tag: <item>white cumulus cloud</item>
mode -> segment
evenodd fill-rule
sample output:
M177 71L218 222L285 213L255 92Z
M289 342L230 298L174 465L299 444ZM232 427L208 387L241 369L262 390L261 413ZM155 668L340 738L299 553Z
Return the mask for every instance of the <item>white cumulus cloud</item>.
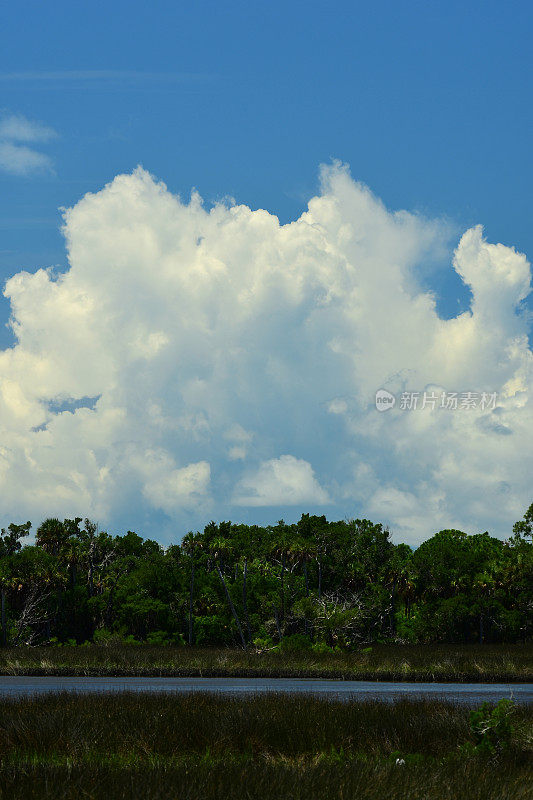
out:
M251 474L242 478L236 488L234 503L241 506L265 506L300 505L304 504L319 505L329 503L329 498L326 491L318 484L311 466L308 462L290 455L284 455L279 458L265 461Z
M451 230L443 223L403 211L390 212L366 187L353 181L346 169L337 165L322 170L322 189L299 218L286 226L265 210L221 203L207 209L196 193L186 203L142 169L122 176L64 212L64 231L70 268L58 277L46 269L15 274L5 285L17 344L0 352L0 490L3 520L38 518L44 515L92 515L105 524L135 526L146 534L176 536L215 517L260 519L286 505L288 515L327 507L330 516L368 516L389 523L398 539L415 542L446 526L505 535L530 502L533 467L533 355L527 341L530 321L521 306L530 289L530 268L525 256L504 245L487 243L479 226L464 233L449 264L472 290L471 309L450 320L438 317L434 295L421 287L418 277L444 250ZM498 392L495 407L475 410L401 409L400 394L405 391ZM380 414L373 401L377 389L386 389L398 398L394 408Z
M171 515L176 510L195 508L200 504L208 502L210 475L210 465L204 461L193 463L181 468L177 469L171 457L165 451L154 453L149 451L144 454L139 466L139 471L143 477L143 494L150 505Z

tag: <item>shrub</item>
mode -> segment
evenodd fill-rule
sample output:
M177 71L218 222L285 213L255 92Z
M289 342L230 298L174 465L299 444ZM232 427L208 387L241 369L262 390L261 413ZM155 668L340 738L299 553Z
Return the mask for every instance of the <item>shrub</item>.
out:
M253 639L253 644L257 651L261 651L266 650L279 649L271 638L267 636L263 637L259 636Z
M312 648L312 643L309 637L302 634L292 634L283 638L280 644L281 650L284 652L295 652L309 650Z
M171 634L163 630L158 630L148 633L146 639L147 644L164 646L175 645L185 645L185 640L182 634L178 633Z
M478 710L470 712L470 726L475 739L475 751L481 754L496 755L509 749L511 744L514 731L511 718L515 710L515 705L511 700L502 699L494 706L486 701Z
M194 617L194 640L195 644L200 646L227 645L233 643L234 639L233 631L223 616L214 614Z
M333 648L328 645L324 642L317 642L312 645L312 651L316 653L331 653L335 652Z
M118 631L111 631L105 628L103 628L95 631L93 638L95 644L106 646L126 645L139 645L139 643L132 634L126 635L124 630Z

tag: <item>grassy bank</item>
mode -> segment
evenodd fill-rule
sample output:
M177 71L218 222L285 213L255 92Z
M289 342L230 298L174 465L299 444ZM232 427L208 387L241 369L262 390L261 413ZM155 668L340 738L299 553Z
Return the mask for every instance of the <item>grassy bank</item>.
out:
M460 682L533 682L533 644L526 645L402 646L378 645L351 653L316 653L308 651L292 653L275 652L246 654L242 650L119 645L80 647L51 647L0 649L0 675L120 676L247 677L277 677Z
M464 800L525 800L531 797L533 734L531 714L525 707L514 710L512 745L503 753L487 757L464 752L474 742L467 709L432 701L396 703L345 703L309 697L268 695L245 700L203 696L145 695L126 693L100 696L63 694L19 700L0 700L0 797L12 800L40 797L109 799L158 798L183 798L209 800L246 798L308 800L335 798L438 800L457 798Z

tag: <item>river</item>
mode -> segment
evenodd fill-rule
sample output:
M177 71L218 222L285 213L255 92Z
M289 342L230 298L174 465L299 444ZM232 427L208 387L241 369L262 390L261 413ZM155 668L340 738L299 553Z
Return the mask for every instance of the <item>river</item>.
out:
M77 677L44 677L10 676L0 678L0 696L19 697L53 692L104 693L124 691L133 691L183 693L213 692L233 696L244 696L259 693L279 692L294 694L302 693L345 700L372 700L395 701L401 699L437 699L469 705L477 705L484 701L495 702L502 698L509 698L519 703L533 704L533 683L511 684L375 682L276 678L229 678Z

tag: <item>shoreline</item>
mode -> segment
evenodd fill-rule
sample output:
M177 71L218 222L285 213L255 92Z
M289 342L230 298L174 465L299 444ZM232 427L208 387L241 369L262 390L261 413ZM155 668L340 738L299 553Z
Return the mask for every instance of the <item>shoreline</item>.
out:
M415 683L533 683L533 645L442 646L425 646L379 645L352 652L317 653L311 651L289 652L245 652L241 650L173 647L142 645L97 646L27 647L0 649L0 677L145 678L269 679L318 680Z

